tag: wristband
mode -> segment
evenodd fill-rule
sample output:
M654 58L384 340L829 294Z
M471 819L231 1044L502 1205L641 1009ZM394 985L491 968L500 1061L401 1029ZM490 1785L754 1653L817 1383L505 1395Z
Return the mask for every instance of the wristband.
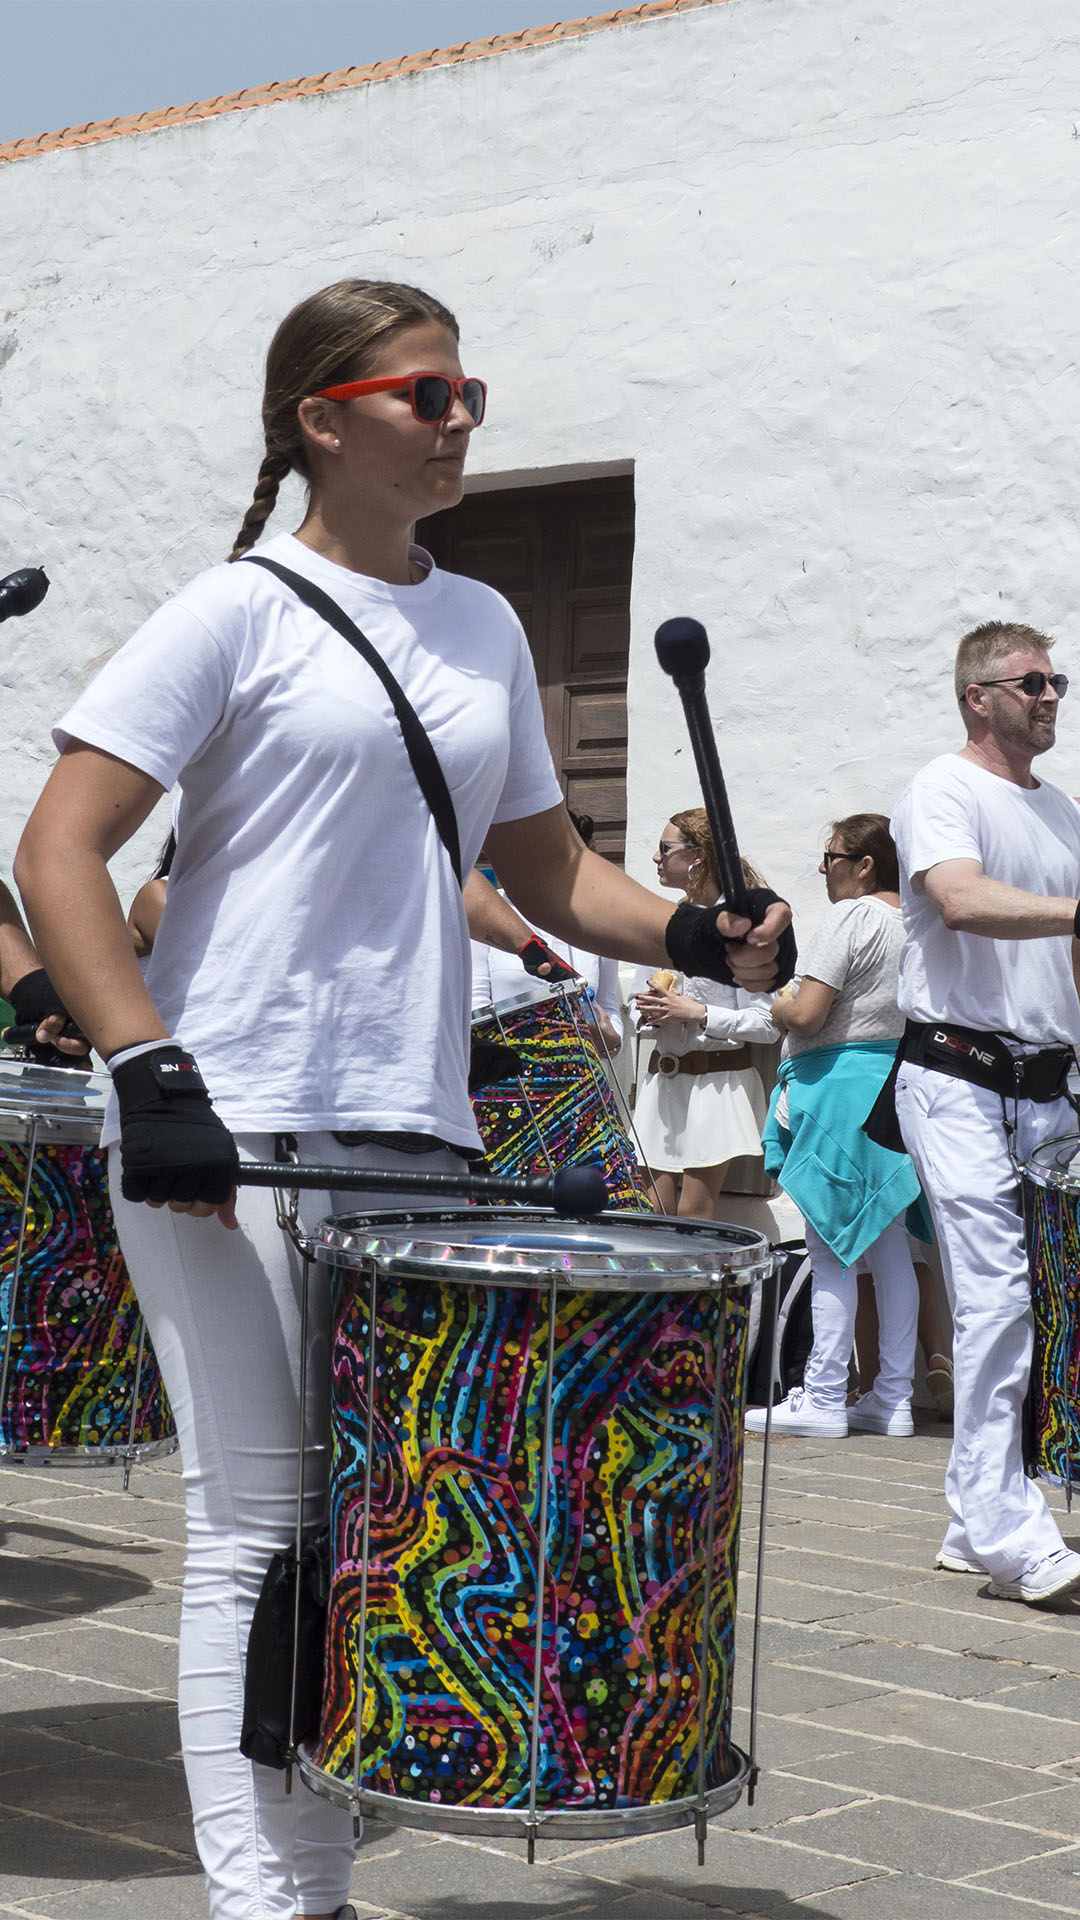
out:
M665 929L665 944L673 964L686 975L712 979L729 986L738 985L731 971L727 949L744 943L724 940L716 925L718 907L701 907L684 900L676 909ZM775 991L793 977L797 963L797 947L793 930L790 925L779 936L773 983L766 991ZM781 898L769 889L750 889L747 897L753 924L759 924L769 906Z

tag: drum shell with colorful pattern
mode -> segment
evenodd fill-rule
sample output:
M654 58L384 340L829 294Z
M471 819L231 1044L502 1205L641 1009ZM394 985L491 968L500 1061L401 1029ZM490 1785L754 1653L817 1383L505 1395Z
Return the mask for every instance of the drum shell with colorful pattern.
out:
M739 1229L700 1229L710 1257L677 1267L696 1230L642 1215L584 1225L478 1209L414 1225L380 1218L367 1235L348 1218L326 1224L318 1258L337 1262L333 1363L330 1610L324 1707L319 1739L303 1754L303 1773L315 1790L398 1823L498 1833L533 1809L549 1832L630 1832L687 1822L700 1786L713 1812L738 1796L742 1759L730 1738L747 1333L752 1282L772 1268L762 1237ZM531 1231L542 1243L500 1272L499 1241ZM616 1242L605 1268L579 1247ZM372 1470L365 1584L364 1505L369 1457ZM365 1676L359 1749L356 1724L359 1672ZM533 1703L538 1717L534 1782L530 1733ZM552 1279L552 1243L563 1266ZM536 1553L545 1508L543 1562Z
M1071 1505L1072 1484L1080 1482L1080 1135L1069 1135L1043 1144L1023 1166L1024 1208L1032 1292L1034 1342L1025 1421L1025 1451L1028 1463L1041 1478L1065 1488Z
M38 1463L98 1463L144 1458L176 1447L173 1420L120 1250L108 1195L107 1156L97 1145L109 1077L0 1062L0 1455Z
M585 1015L581 987L534 984L518 996L474 1011L471 1028L475 1038L511 1046L522 1061L521 1076L489 1085L472 1096L473 1109L491 1171L517 1176L543 1174L572 1164L600 1164L608 1178L610 1206L637 1210L650 1206L645 1179L636 1163L635 1151L601 1058L593 1026Z

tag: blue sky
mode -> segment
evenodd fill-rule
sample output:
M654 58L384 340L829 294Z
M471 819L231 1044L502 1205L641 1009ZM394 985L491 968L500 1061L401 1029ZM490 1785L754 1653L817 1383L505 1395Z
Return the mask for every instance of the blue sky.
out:
M159 109L245 88L337 69L609 10L614 0L449 0L0 0L0 143L82 123Z

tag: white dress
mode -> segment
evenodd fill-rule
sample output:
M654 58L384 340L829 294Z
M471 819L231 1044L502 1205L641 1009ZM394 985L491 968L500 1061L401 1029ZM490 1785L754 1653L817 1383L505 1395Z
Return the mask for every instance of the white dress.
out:
M654 1172L678 1173L686 1169L719 1165L739 1156L761 1156L761 1130L768 1105L757 1069L723 1070L723 1054L750 1043L767 1044L780 1038L769 1016L771 997L692 977L678 989L709 1006L705 1028L694 1022L671 1022L658 1031L645 1026L632 1005L630 1018L641 1035L659 1034L656 1051L679 1055L706 1050L717 1052L717 1071L700 1074L642 1074L633 1120L644 1160ZM643 972L636 990L643 991L649 977Z

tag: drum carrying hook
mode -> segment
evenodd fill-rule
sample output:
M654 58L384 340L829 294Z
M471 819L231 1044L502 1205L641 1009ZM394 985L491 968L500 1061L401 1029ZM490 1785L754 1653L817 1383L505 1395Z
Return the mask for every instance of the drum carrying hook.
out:
M277 1226L291 1242L302 1258L306 1259L310 1252L310 1242L300 1225L299 1208L300 1192L298 1188L288 1190L273 1188ZM277 1136L275 1140L275 1157L277 1161L299 1166L300 1160L296 1135L286 1134Z

